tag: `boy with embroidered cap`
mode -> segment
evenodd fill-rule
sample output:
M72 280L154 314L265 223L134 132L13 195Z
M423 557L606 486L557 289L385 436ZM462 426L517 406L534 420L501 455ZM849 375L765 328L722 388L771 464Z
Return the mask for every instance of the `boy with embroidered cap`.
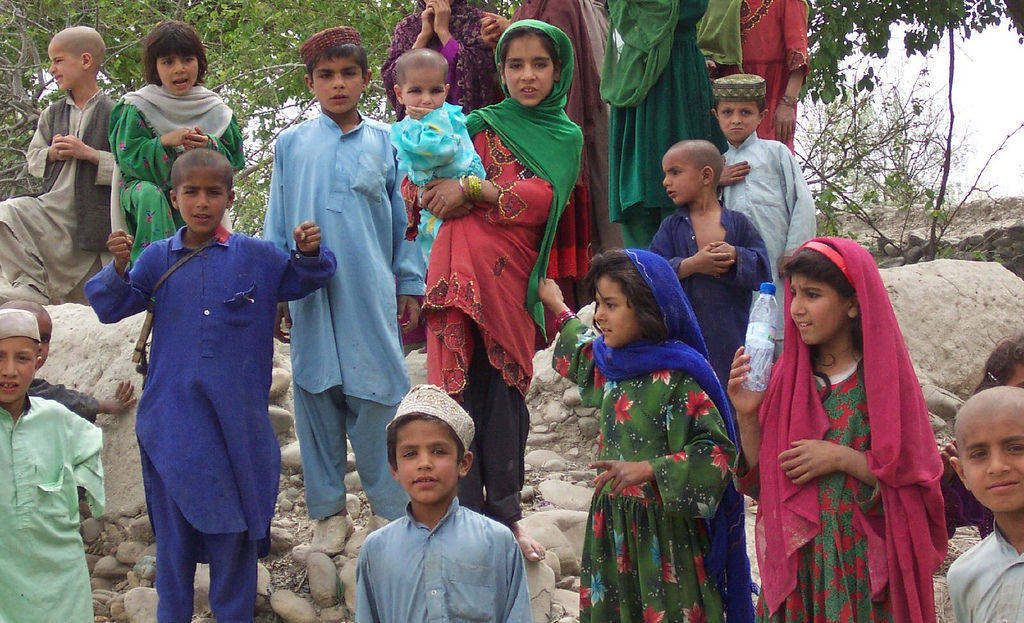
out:
M815 204L799 165L793 155L782 142L758 138L756 130L767 113L765 99L766 88L764 78L751 74L736 74L714 80L712 86L716 104L712 110L730 146L724 155L726 165L721 182L724 206L747 216L760 234L766 246L778 300L777 342L781 344L785 295L782 272L789 257L797 248L816 234Z
M459 505L457 497L458 480L467 473L474 457L468 450L474 435L474 423L466 411L444 391L434 385L418 385L403 399L387 429L387 451L391 474L411 498L405 515L367 537L360 551L357 570L356 623L424 623L428 621L488 621L496 623L526 623L532 621L524 564L517 540L506 526Z
M0 619L5 623L38 623L46 620L67 623L92 623L93 617L90 580L79 525L78 487L83 487L92 513L98 516L104 512L103 472L100 458L102 431L58 403L27 395L36 367L39 350L39 333L35 315L24 310L4 309L0 311L0 475L0 561Z
M1024 492L1024 388L1001 386L991 388L974 395L961 407L956 419L955 432L959 456L950 459L950 463L965 485L983 505L993 512L995 520L994 531L955 561L948 571L949 593L957 623L979 623L999 621L1021 623L1024 619Z
M321 223L325 242L338 254L339 269L323 290L279 309L278 338L290 339L296 427L301 449L307 507L310 517L318 520L311 548L333 555L341 551L353 525L345 510L346 435L351 443L360 480L374 514L388 520L399 517L408 498L388 472L384 430L410 385L396 319L407 314L407 326L415 326L419 315L418 297L425 292L425 265L415 242L405 240L407 218L388 125L363 117L356 106L371 77L359 32L345 25L325 30L310 37L299 49L307 70L306 84L319 103L322 115L285 130L276 142L271 192L264 225L264 237L284 248L292 227L306 219Z
M98 88L97 75L105 55L105 45L100 35L88 26L75 26L61 31L54 36L47 49L50 61L49 71L59 89L66 91L67 95L53 103L40 115L35 133L26 152L29 174L43 179L42 194L12 198L0 203L0 270L6 283L0 286L0 302L18 299L43 303L65 299L84 302L79 286L84 279L99 268L110 228L110 188L114 164L107 133L113 102Z

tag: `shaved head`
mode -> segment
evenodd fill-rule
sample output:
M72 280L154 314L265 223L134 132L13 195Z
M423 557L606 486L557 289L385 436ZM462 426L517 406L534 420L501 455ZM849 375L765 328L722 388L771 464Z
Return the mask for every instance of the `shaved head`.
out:
M428 48L414 48L400 55L395 65L395 75L396 83L400 86L404 84L407 72L413 70L434 70L440 73L446 83L449 69L447 60L438 52Z
M959 442L966 426L979 418L983 418L998 414L1014 414L1024 420L1024 388L1007 386L998 386L979 392L966 401L957 414L955 426L955 434Z
M95 29L87 26L76 26L59 31L51 40L50 45L60 47L73 54L78 55L88 52L92 57L96 66L100 65L104 59L106 49L103 39Z
M714 182L716 187L720 180L724 164L723 157L717 147L709 141L703 140L688 140L678 142L671 146L665 155L677 155L684 158L698 169L702 169L706 166L711 168L714 173Z
M16 309L30 312L39 318L51 319L45 308L40 304L35 302L18 300L13 300L0 305L0 309Z

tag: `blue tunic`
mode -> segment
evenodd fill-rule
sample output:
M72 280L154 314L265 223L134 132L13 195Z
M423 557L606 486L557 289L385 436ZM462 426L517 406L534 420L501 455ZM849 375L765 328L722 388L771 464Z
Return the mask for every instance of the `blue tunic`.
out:
M265 539L274 510L280 470L280 451L267 414L273 350L274 322L277 302L302 297L321 287L335 271L335 256L324 246L315 258L293 253L291 257L268 242L233 233L225 242L213 244L177 269L157 291L150 363L137 411L136 430L140 445L184 516L197 531L208 533L248 532L251 539ZM183 228L172 238L155 242L146 248L123 280L110 263L86 284L86 295L102 323L113 323L145 309L155 281L178 259L189 251L182 243Z
M737 348L743 345L753 292L763 282L772 280L769 261L763 241L755 228L744 215L723 207L720 222L725 230L725 241L736 248L736 262L729 271L719 277L702 274L694 274L681 281L684 290L689 299L708 348L710 362L723 386L727 384L732 360ZM666 218L661 224L651 243L650 250L668 260L676 271L681 262L699 251L688 209L684 208Z
M396 294L423 295L425 290L425 264L417 243L405 240L406 212L401 193L394 150L386 124L367 119L345 134L331 118L323 115L284 131L276 142L270 199L264 225L264 237L284 249L291 245L292 229L306 219L320 224L324 243L337 253L339 269L324 289L290 305L293 377L295 384L313 394L341 385L346 395L395 406L410 388L399 335Z

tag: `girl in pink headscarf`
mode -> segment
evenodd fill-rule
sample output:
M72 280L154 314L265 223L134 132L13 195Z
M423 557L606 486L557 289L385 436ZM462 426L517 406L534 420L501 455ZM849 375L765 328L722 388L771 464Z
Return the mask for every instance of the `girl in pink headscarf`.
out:
M943 503L939 487L942 468L921 390L877 267L868 252L850 240L823 237L804 244L784 270L789 284L784 348L766 392L753 392L741 387L749 369L749 356L738 349L727 388L735 408L742 449L737 471L738 488L759 500L756 524L757 554L763 583L757 620L786 622L881 621L925 623L935 621L932 575L945 556L946 538Z

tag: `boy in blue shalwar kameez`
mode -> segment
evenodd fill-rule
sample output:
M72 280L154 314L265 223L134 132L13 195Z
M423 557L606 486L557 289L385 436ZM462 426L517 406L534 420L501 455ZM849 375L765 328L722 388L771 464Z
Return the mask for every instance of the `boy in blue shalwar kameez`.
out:
M174 237L149 244L127 273L132 237L121 229L111 234L106 245L115 259L86 284L86 294L102 323L112 323L146 309L156 283L174 263L199 247L200 251L173 271L155 294L152 357L137 412L137 428L147 503L157 543L158 620L162 623L191 620L195 563L210 561L211 583L210 600L214 615L220 623L252 622L258 559L269 551L269 530L278 488L281 455L267 414L277 302L298 299L323 286L337 268L333 254L320 244L320 229L312 222L301 223L292 233L297 248L288 255L270 243L226 231L219 223L234 197L231 165L224 156L207 149L194 149L179 157L172 170L172 202L187 223Z

